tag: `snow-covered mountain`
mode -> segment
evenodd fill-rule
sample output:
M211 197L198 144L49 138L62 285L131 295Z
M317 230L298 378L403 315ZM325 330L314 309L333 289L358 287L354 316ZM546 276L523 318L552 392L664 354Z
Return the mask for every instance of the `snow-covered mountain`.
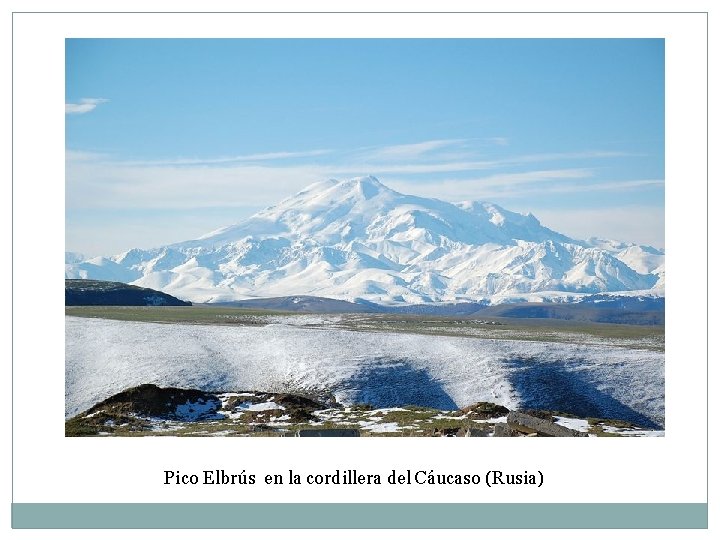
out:
M485 202L452 203L397 193L370 176L342 181L330 180L315 184L235 225L219 229L197 239L148 250L132 249L119 255L79 261L72 258L65 268L66 278L107 279L152 288L195 302L215 302L261 297L311 295L354 301L367 300L383 304L443 302L580 299L583 295L605 292L664 295L664 253L653 248L598 239L580 242L543 226L532 214L522 215Z

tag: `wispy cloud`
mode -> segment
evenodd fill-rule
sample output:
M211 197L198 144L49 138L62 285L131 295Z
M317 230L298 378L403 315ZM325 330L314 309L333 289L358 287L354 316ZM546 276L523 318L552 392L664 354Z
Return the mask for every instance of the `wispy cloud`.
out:
M461 162L431 163L418 163L398 165L370 163L343 166L336 169L341 173L349 172L359 170L364 170L377 174L424 174L482 170L498 167L502 163L498 161L459 161Z
M506 137L489 137L485 139L488 142L498 146L505 146L509 145L510 140Z
M510 187L503 189L487 190L482 193L482 198L492 197L506 199L516 199L540 196L544 197L552 195L567 195L577 193L586 194L600 192L607 192L626 193L651 188L659 188L665 185L663 180L631 180L633 181L591 182L574 183L564 182L558 182L552 185L524 184Z
M599 159L603 158L626 157L638 156L636 154L618 151L585 151L583 152L547 153L532 154L517 156L506 160L507 163L536 163L548 161L567 160Z
M375 149L371 151L365 156L367 159L384 160L410 159L419 157L430 152L462 143L465 139L444 139L442 140L432 140L415 143L398 145L387 146Z
M400 179L389 180L388 184L399 191L430 197L437 197L449 200L468 200L491 199L498 196L508 197L514 194L525 194L534 186L542 184L542 190L547 190L547 184L582 179L588 179L592 177L591 169L570 169L538 170L519 173L498 174L466 179L442 179L434 181L426 181L421 183ZM583 186L590 185L584 181Z
M551 153L508 156L497 159L477 159L483 153L480 149L490 143L503 146L509 144L505 137L492 137L481 139L442 139L376 148L358 148L346 150L318 149L298 151L280 151L227 156L183 157L147 160L116 160L117 165L147 167L173 166L183 167L232 166L248 163L255 163L271 166L274 162L323 156L322 166L338 176L369 173L380 175L435 175L445 173L481 171L492 169L525 166L535 163L569 160L586 160L630 156L624 152L593 151L565 153ZM68 151L67 160L90 159L94 154L76 151ZM518 173L517 179L522 180L526 174L552 173L552 171L536 171L531 173ZM500 179L505 183L512 178L508 175L500 175ZM112 161L111 157L97 155L107 161ZM488 182L493 177L485 177ZM287 164L277 163L283 167Z
M316 150L289 152L291 151L260 153L234 156L211 158L182 158L163 160L133 161L123 162L127 165L154 166L189 166L218 165L245 162L258 162L310 157L325 155L332 153L332 150L326 149L318 149Z
M538 192L547 193L577 193L607 191L615 191L620 192L625 191L629 191L646 188L659 187L664 186L664 180L656 179L648 179L646 180L637 180L604 182L598 182L568 185L558 185L547 188L542 188L542 191L538 190ZM527 193L532 194L534 193L526 191L523 194Z
M579 152L523 154L492 159L477 159L488 155L487 145L509 146L509 139L505 137L489 137L481 139L448 139L425 141L417 143L385 147L369 150L360 150L346 153L346 166L340 170L357 169L360 164L364 170L372 171L377 174L392 174L396 175L409 174L429 174L480 171L496 168L527 166L532 164L556 161L580 161L634 156L628 152L612 151L598 151L594 150Z
M282 167L251 164L202 168L181 166L145 166L89 160L66 161L66 203L69 208L119 208L152 209L168 208L183 209L221 207L262 207L276 203L312 183L333 176L327 168L313 166L296 166Z
M583 168L569 168L565 169L538 170L513 173L497 174L473 180L481 184L486 187L511 186L550 181L571 179L590 178L593 174L591 169ZM457 180L456 182L461 183L468 182L465 180Z
M368 147L341 151L324 149L268 152L221 157L183 158L148 161L123 161L99 154L74 150L67 150L66 168L68 183L67 200L69 207L204 208L219 206L263 207L275 203L314 182L330 178L346 178L368 174L377 175L381 180L400 192L449 200L492 200L584 191L631 191L663 186L661 180L602 181L594 176L597 170L589 167L533 167L533 162L610 158L626 153L597 151L509 156L491 160L442 160L435 157L469 144L467 139L441 139L372 149L375 156L418 156L403 161L359 159L368 156ZM291 161L314 156L326 156L321 160ZM477 139L484 145L488 139Z
M65 103L65 114L84 114L92 111L100 104L108 102L109 100L102 98L83 98L77 103Z

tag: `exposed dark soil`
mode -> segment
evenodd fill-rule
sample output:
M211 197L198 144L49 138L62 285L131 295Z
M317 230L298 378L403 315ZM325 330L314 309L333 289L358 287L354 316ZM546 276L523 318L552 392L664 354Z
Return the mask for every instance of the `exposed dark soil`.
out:
M505 406L487 402L481 402L459 409L443 411L427 407L411 406L401 408L383 409L364 404L343 408L332 400L288 393L250 392L233 392L213 393L194 389L162 388L152 384L144 384L123 391L98 403L88 410L66 421L65 436L123 435L127 436L149 434L159 435L200 436L218 435L229 436L285 436L308 431L328 430L327 433L351 431L365 435L424 436L488 436L494 431L498 437L505 426L503 418L511 413ZM620 430L637 431L638 427L626 422L597 419L589 419L590 432L599 436L606 435L605 425L612 428L607 434L613 436ZM572 416L552 411L524 410L525 413L554 423L554 416ZM372 425L396 426L392 429L373 431ZM510 429L505 436L513 436Z

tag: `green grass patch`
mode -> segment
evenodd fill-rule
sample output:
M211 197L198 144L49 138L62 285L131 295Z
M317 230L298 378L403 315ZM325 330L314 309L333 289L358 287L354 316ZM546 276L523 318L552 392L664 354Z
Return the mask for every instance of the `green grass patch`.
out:
M400 411L388 411L382 418L382 422L391 423L396 423L400 426L417 425L418 422L423 422L431 419L439 414L439 411L435 410L420 411L414 410L404 410Z
M664 327L540 319L494 318L490 321L454 317L384 314L345 314L330 315L326 324L307 324L308 328L319 326L353 331L407 333L443 336L472 337L490 339L570 343L614 343L631 348L640 348L654 350L664 350ZM66 315L72 316L143 322L223 325L228 326L263 326L273 321L273 317L302 317L308 315L303 313L232 307L219 307L204 305L174 307L168 306L66 306Z
M297 316L297 313L267 311L230 307L177 306L65 306L66 315L72 316L143 322L232 325L256 326L268 324L267 316Z

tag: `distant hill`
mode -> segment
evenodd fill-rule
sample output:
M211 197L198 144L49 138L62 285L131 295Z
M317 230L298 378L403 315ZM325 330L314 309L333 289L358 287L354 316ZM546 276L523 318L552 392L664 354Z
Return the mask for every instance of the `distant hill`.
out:
M487 307L477 311L474 315L493 318L497 317L531 319L549 319L584 322L594 322L620 324L655 325L664 325L665 321L664 311L650 309L644 310L639 309L629 310L618 307L582 303L570 304L546 303L520 303L516 304L504 304Z
M522 302L489 306L483 303L420 304L404 306L386 306L369 302L354 303L319 297L299 295L295 296L264 298L232 302L206 304L215 306L220 305L246 308L311 313L381 313L454 317L477 316L492 318L550 319L570 321L646 325L663 325L665 321L664 312L664 297L630 297L610 295L592 295L576 303L547 302L543 303Z
M139 287L119 282L79 279L65 279L65 306L96 305L136 306L190 306L192 302L187 302L165 293L153 289Z

